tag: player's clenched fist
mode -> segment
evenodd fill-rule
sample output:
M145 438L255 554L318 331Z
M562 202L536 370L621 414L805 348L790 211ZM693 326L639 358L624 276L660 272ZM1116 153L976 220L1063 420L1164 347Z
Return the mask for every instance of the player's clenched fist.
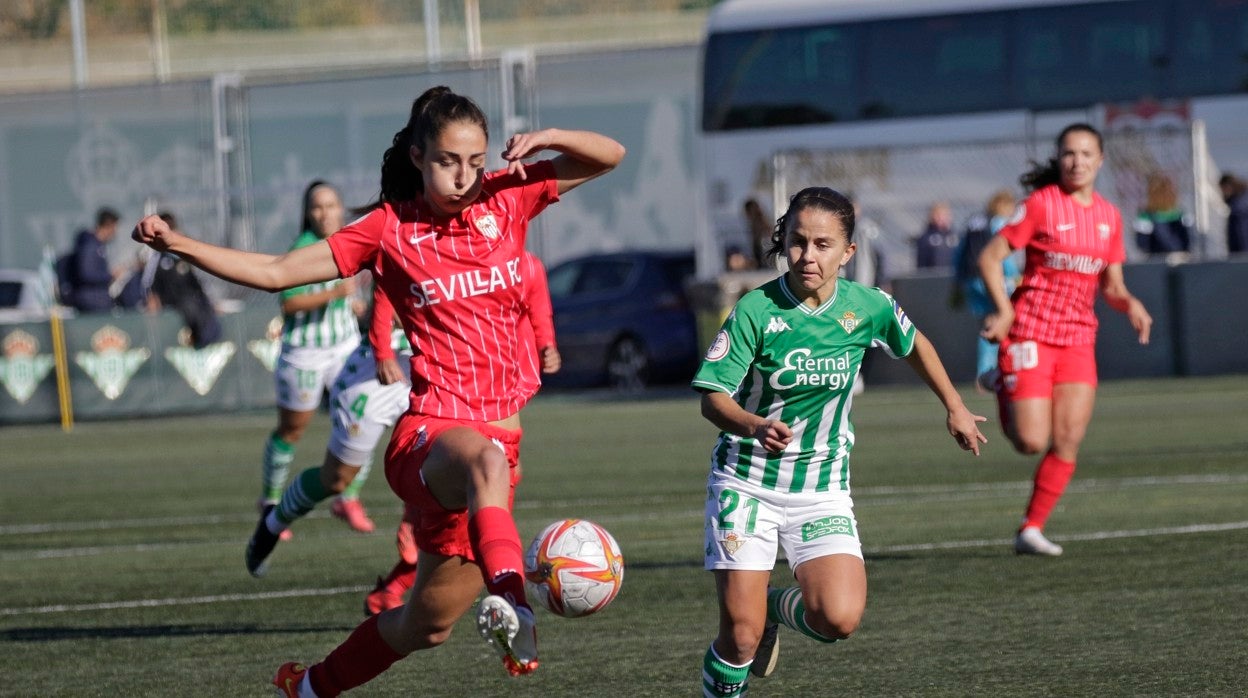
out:
M164 252L169 249L173 239L177 234L172 231L168 224L157 215L149 215L139 221L132 233L132 239L139 243L147 245L158 251Z

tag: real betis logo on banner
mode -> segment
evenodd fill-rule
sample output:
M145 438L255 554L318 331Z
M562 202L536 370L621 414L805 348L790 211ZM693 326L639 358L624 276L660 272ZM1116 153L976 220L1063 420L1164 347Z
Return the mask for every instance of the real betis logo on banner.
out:
M184 346L169 347L165 349L164 356L197 394L206 395L211 391L225 367L236 352L235 344L227 341L215 343L198 350L189 346L189 331L184 329L179 335L179 340Z
M17 330L8 334L0 345L4 355L0 362L0 379L11 396L20 404L26 403L54 365L53 355L38 355L38 343L35 337L21 330Z
M280 340L283 323L281 316L277 316L270 321L266 330L266 338L262 340L252 340L247 343L248 350L272 373L275 369L276 363L280 352L281 344Z
M91 340L92 352L78 352L75 356L75 362L87 373L104 396L113 401L123 393L130 379L150 356L150 351L145 348L130 350L130 337L115 326L107 325L93 334Z

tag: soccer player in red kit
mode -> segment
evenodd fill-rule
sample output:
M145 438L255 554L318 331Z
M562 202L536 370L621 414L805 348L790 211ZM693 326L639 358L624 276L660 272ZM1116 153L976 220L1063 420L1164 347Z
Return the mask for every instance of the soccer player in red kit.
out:
M1030 194L1011 220L980 254L978 266L996 309L985 318L982 337L999 343L1000 384L997 392L1003 429L1017 451L1026 454L1044 454L1035 472L1033 488L1022 525L1014 538L1017 554L1060 555L1063 548L1044 537L1042 529L1073 474L1078 452L1093 412L1097 382L1094 347L1098 322L1093 309L1098 288L1110 307L1127 315L1142 344L1148 343L1152 320L1144 305L1127 290L1123 275L1124 246L1120 211L1095 191L1095 179L1104 159L1101 133L1088 124L1071 124L1058 135L1056 157L1026 173L1020 181ZM1011 298L1006 293L1001 263L1014 249L1025 248L1024 276Z
M519 345L533 349L521 365L525 379L540 387L541 373L554 374L561 368L561 357L557 348L553 318L553 311L545 268L536 256L526 251L522 268L527 324L520 328L528 339L522 338ZM396 545L400 559L386 576L378 578L376 586L365 598L365 615L372 615L403 605L403 595L414 585L417 566L417 550L413 531L419 520L416 507L407 505L396 535Z
M413 350L411 406L396 425L384 458L387 480L398 496L420 510L415 535L419 550L418 575L407 604L367 619L321 662L307 668L293 662L282 666L273 682L283 695L328 698L373 679L406 654L445 643L456 621L472 607L483 584L488 594L477 608L478 630L500 651L505 668L514 675L530 673L538 666L534 615L525 598L522 545L511 513L521 432L518 413L538 386L524 375L522 263L527 223L564 193L613 169L625 155L623 145L596 132L547 129L510 136L503 152L508 168L486 174L488 131L484 114L472 100L437 86L414 100L408 121L383 156L380 197L370 212L324 241L276 256L217 247L174 233L156 217L146 217L135 227L134 239L161 251L168 250L226 280L269 291L356 274L368 267L393 303ZM525 164L523 160L547 149L559 153L554 159Z

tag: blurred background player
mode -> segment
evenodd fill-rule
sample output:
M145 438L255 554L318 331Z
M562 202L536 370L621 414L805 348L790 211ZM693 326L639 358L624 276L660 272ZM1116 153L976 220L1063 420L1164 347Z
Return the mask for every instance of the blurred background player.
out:
M1223 175L1219 180L1219 185L1222 196L1229 210L1226 226L1226 242L1228 253L1237 255L1248 251L1248 182L1234 175L1228 173Z
M978 270L978 258L984 247L1005 224L1015 209L1016 199L1011 191L1003 189L994 193L987 203L985 210L972 216L954 254L954 282L949 305L956 308L966 304L982 326L983 320L995 307L985 288L983 279ZM995 388L997 377L997 345L977 334L976 369L976 382L978 390L992 392ZM1002 273L1005 280L1007 294L1012 294L1020 275L1015 255L1010 255L1002 262Z
M983 337L999 344L1000 383L997 392L1003 430L1018 453L1044 454L1035 472L1032 493L1014 545L1017 554L1060 555L1063 548L1044 537L1042 530L1075 471L1077 454L1093 412L1098 378L1094 350L1098 323L1093 307L1098 288L1111 308L1126 314L1142 345L1148 342L1152 319L1142 303L1128 291L1123 276L1124 249L1121 213L1095 191L1096 177L1104 161L1102 135L1090 125L1079 123L1066 127L1057 138L1055 157L1024 174L1020 180L1028 195L1022 207L982 251L977 264L995 308L984 320ZM1005 258L1016 248L1026 249L1023 277L1011 303L1002 269Z
M1154 172L1148 176L1146 199L1143 207L1139 210L1133 225L1137 247L1151 259L1178 262L1186 259L1193 238L1191 217L1181 208L1175 184L1169 176L1161 172Z
M531 351L521 347L523 291L520 273L528 222L563 194L613 169L624 157L623 145L595 132L550 128L510 136L502 154L508 168L486 174L488 131L485 115L473 101L440 86L425 91L412 105L408 121L382 157L381 194L372 211L325 240L275 256L218 247L176 235L157 217L144 218L135 228L134 238L162 251L168 248L223 279L271 291L349 276L369 267L394 304L413 349L411 405L396 425L386 453L386 476L393 490L420 513L416 533L419 573L406 605L368 618L322 661L308 668L292 661L280 667L273 683L283 695L328 698L372 680L405 655L444 644L457 620L476 604L477 631L500 653L505 670L514 675L531 673L539 666L535 620L524 591L523 548L511 513L521 437L519 412L538 388L522 368ZM553 159L526 164L522 161L548 149L559 154ZM489 595L476 603L483 584Z
M972 415L951 383L933 346L888 294L838 276L854 253L854 206L845 196L827 187L809 187L797 193L776 226L771 253L786 255L788 272L741 297L717 335L691 384L702 393L702 415L722 430L712 453L705 518L705 568L714 572L719 605L719 632L702 659L703 696L744 696L749 675L768 676L777 662L779 623L823 643L846 638L858 627L866 607L867 581L849 483L849 454L854 445L850 420L853 381L866 350L876 345L906 360L946 407L946 428L962 448L978 454L984 438L976 424L986 418ZM798 586L770 590L769 583L779 544L783 547Z
M360 340L358 317L364 309L354 295L355 283L352 278L329 280L288 289L281 292L281 310L283 317L280 352L275 369L275 378L279 422L268 438L263 452L261 493L257 506L262 520L280 500L296 447L322 400ZM343 226L344 208L338 191L325 181L315 180L308 185L303 193L301 231L290 249L295 250L312 245L327 238ZM357 498L349 498L335 503L334 512L358 530L372 530L372 525ZM289 538L289 529L282 536Z
M525 251L523 271L526 313L532 336L530 344L536 352L530 361L524 362L526 378L540 383L540 374L554 374L561 368L561 357L557 348L552 307L545 268L537 256ZM373 615L402 605L404 594L414 584L418 553L413 532L418 514L408 504L396 534L396 545L400 559L386 576L378 578L375 588L365 599L365 615Z
M78 231L72 250L58 259L57 266L58 284L62 303L82 313L109 312L116 304L110 292L111 285L127 271L122 268L113 269L110 265L106 247L115 236L119 219L118 213L111 208L103 207L96 212L94 228Z
M174 309L179 313L189 333L192 348L200 349L221 339L223 330L213 304L199 280L192 266L174 255L167 253L153 254L147 261L142 273L141 288L145 289L149 308L153 310L163 307ZM181 231L175 214L165 211L158 214L171 229Z
M368 336L351 355L335 380L330 391L331 433L322 466L305 469L285 489L278 504L262 517L248 543L245 558L248 571L257 578L265 574L269 557L281 536L295 521L311 512L319 502L338 494L355 501L370 470L376 445L409 405L411 346L401 328L396 328L393 306L380 287L375 285ZM362 519L355 528L365 533L373 530L373 522L361 513Z

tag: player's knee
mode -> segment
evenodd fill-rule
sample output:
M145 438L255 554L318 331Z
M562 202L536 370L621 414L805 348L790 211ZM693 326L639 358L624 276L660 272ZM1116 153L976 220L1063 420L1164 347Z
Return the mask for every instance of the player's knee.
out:
M1048 450L1049 446L1048 439L1042 439L1031 435L1019 434L1011 434L1010 439L1013 446L1018 453L1026 455L1033 455L1042 453Z
M818 634L829 639L842 640L851 636L857 629L861 620L861 614L849 612L829 612L811 613L809 608L806 615L806 623Z
M748 661L754 657L761 638L761 628L755 628L744 625L737 625L722 632L716 646L716 651L724 661L735 664L741 664Z
M477 453L470 463L470 467L473 484L475 489L485 489L493 487L510 487L510 467L505 454L492 444Z

